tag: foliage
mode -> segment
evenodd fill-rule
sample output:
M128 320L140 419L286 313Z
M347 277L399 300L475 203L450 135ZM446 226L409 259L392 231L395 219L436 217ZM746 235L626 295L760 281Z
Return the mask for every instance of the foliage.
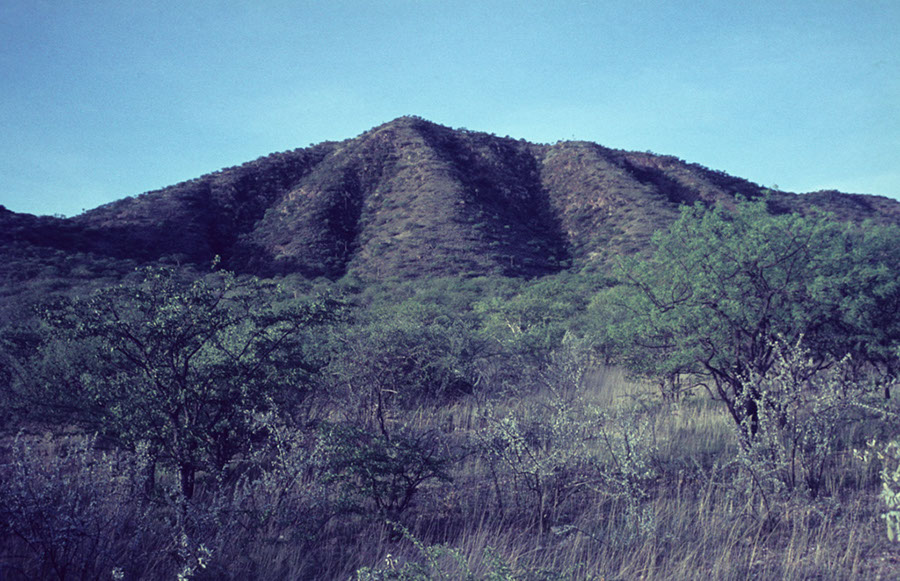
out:
M4 577L30 579L98 579L114 569L126 570L135 577L142 576L141 566L152 552L158 551L159 567L173 573L179 564L163 557L178 544L176 530L156 518L146 503L141 483L150 459L144 454L99 453L95 451L96 438L74 437L55 439L48 434L42 439L19 434L13 442L9 454L9 463L1 468L3 485L0 489L0 532Z
M6 524L39 532L60 548L100 539L96 553L72 550L68 578L81 578L84 555L101 554L94 562L101 578L120 573L125 578L170 579L181 573L207 579L346 579L369 573L372 579L457 579L578 580L612 578L703 579L766 578L888 578L894 564L880 558L889 548L881 536L872 534L879 484L868 467L848 461L845 453L832 454L826 486L819 492L841 502L815 502L805 494L769 519L746 518L760 497L737 486L733 422L722 409L701 398L687 397L677 404L656 402L640 385L626 384L615 388L636 396L594 405L600 387L586 383L576 397L555 399L546 393L525 392L514 401L505 397L449 403L421 414L417 409L396 417L390 437L415 438L430 431L419 450L447 460L442 468L453 482L434 477L422 482L400 517L421 546L384 525L369 491L405 490L402 474L418 461L401 450L393 458L382 435L345 424L314 431L271 412L254 417L254 428L262 434L239 459L240 471L226 470L206 479L187 506L181 505L177 470L160 469L157 495L145 496L144 468L151 459L127 450L104 451L95 445L73 455L62 436L47 437L46 453L20 452L3 440L0 497L25 499L6 503L0 530L0 567L8 578L46 578L52 551L25 551ZM544 472L546 482L567 492L555 506L548 532L535 530L535 496L502 460L490 463L488 453L445 457L446 446L453 441L474 447L491 426L480 423L490 405L497 420L508 416L518 421L517 440L539 459L573 459L556 473ZM96 529L115 532L101 537L81 534L84 527L65 523L100 523ZM366 470L380 475L380 483L368 490L361 484ZM561 416L552 438L540 419ZM342 470L342 460L364 460ZM503 511L495 505L502 494Z
M657 233L652 240L655 250L651 260L624 262L622 272L626 285L596 299L612 324L611 333L619 341L622 357L633 367L653 375L673 377L687 373L707 383L710 390L724 402L736 423L757 430L757 406L761 397L747 378L767 376L776 361L779 346L795 346L801 337L817 366L825 367L851 353L855 362L888 361L882 352L900 341L900 311L882 310L900 299L900 288L889 274L900 269L900 253L889 250L900 246L896 229L874 229L867 233L823 216L791 214L769 215L765 202L740 202L732 213L719 206L708 209L700 205L684 209L678 221L666 232ZM850 281L859 276L867 283L858 290Z
M87 298L67 301L44 311L46 327L41 374L31 387L32 399L54 392L79 414L73 419L86 423L128 445L147 442L154 457L179 467L183 492L188 499L193 493L195 473L202 468L214 472L224 467L253 437L250 413L271 408L276 403L289 410L302 403L311 389L310 375L320 366L309 354L307 332L335 317L337 306L331 301L299 302L279 297L276 289L256 279L238 279L231 273L219 272L195 281L181 280L171 268L149 268L141 271L139 280L104 289Z
M802 493L814 498L826 493L826 483L833 478L838 456L859 443L850 440L854 428L870 424L876 419L870 410L876 410L879 403L870 389L853 381L853 368L848 358L825 369L818 365L809 351L799 344L789 348L778 345L772 367L767 375L747 378L753 385L742 393L758 393L758 434L740 448L738 460L752 482L752 488L761 493L768 509L775 502ZM746 433L746 426L735 426L741 434Z
M430 581L434 580L461 581L561 581L569 576L554 571L538 570L526 567L515 567L489 546L484 548L480 558L484 573L475 572L466 555L458 548L445 545L426 545L400 525L395 525L405 539L412 543L418 552L419 560L411 560L403 562L391 555L387 555L381 567L364 567L357 570L355 574L356 581Z
M603 283L593 281L590 276L564 275L554 275L526 284L514 296L496 296L475 305L475 309L485 318L485 332L510 351L519 351L533 358L545 354L561 343L564 334L573 332L578 321L576 317L583 312L594 286Z
M821 347L836 355L852 354L854 367L876 366L884 378L896 378L900 370L900 357L897 357L900 332L900 280L897 275L900 264L900 230L895 226L879 226L866 222L860 229L851 231L844 241L844 247L830 257L825 276L820 276L813 285L815 296L821 301L834 306L838 314L836 326L829 329L831 335L820 336Z
M568 274L564 273L525 283L513 293L497 294L473 304L474 311L481 317L480 332L489 342L493 357L482 362L480 369L488 384L494 389L505 388L518 394L527 389L577 389L585 372L591 367L596 355L603 354L605 347L601 323L587 316L586 308L590 295L611 283L608 279L592 274Z
M882 486L881 497L886 506L886 510L882 513L882 517L885 521L887 538L892 542L900 542L900 443L893 441L883 446L877 453L878 457L883 463L881 473Z
M436 434L432 432L414 433L404 429L393 434L372 433L353 426L329 424L323 426L320 438L320 450L324 464L323 482L339 487L342 491L340 503L348 510L385 519L396 519L409 508L421 486L430 480L449 481L448 467L451 459L440 449Z
M514 492L523 491L530 496L531 521L538 531L546 532L555 524L558 509L570 495L586 483L575 475L588 473L592 455L586 450L590 439L584 422L574 415L578 412L565 402L556 399L551 401L543 414L523 407L502 415L490 407L485 410L486 425L479 435L480 448L491 463L495 481L498 510L504 510L505 489L508 483Z
M569 498L592 491L606 500L620 501L627 506L626 519L635 533L648 525L641 509L642 502L649 498L649 489L658 474L653 466L656 449L650 424L640 409L624 408L616 411L606 410L586 400L580 391L550 391L528 405L520 405L504 412L492 404L484 407L484 427L477 435L479 447L490 463L496 491L498 510L504 511L505 488L511 487L514 492L523 491L530 496L531 522L541 534L556 526L565 513Z
M458 309L459 305L448 306L445 302L458 300L468 293L470 289L438 295L427 285L406 297L407 288L396 289L396 302L389 304L388 297L376 295L364 298L370 305L348 325L335 330L333 356L324 372L331 388L330 406L335 413L357 426L378 431L385 435L390 432L390 424L407 411L457 400L472 392L478 381L479 362L486 356L487 342L477 334L477 319L470 313Z

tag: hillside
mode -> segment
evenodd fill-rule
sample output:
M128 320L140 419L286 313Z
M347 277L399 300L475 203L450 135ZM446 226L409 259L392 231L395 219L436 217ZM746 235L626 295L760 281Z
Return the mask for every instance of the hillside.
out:
M759 185L669 156L614 150L589 142L538 144L476 132L450 129L415 117L401 117L354 138L271 155L160 190L105 205L68 220L0 212L0 241L8 255L41 264L75 252L102 261L205 263L217 255L233 270L264 275L298 273L306 277L354 275L365 280L451 275L539 276L572 266L605 265L616 255L640 252L653 231L670 223L682 203L730 203L736 196L757 197L764 193ZM824 209L843 219L900 222L900 203L886 198L828 192L800 195L777 191L771 195L773 211Z

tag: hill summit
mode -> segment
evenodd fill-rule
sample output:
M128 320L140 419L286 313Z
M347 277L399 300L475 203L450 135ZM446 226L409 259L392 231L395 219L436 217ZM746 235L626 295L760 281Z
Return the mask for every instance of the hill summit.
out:
M673 221L680 205L699 202L731 204L737 197L758 198L767 192L757 184L669 156L614 150L587 141L540 144L461 129L451 129L417 117L401 117L350 139L275 154L159 190L107 204L70 219L42 218L0 210L0 244L52 249L146 262L163 259L202 263L219 254L228 268L263 275L298 273L307 277L338 277L350 273L364 279L410 278L424 276L473 275L541 276L573 266L604 265L617 255L641 252L653 231ZM825 209L843 219L900 222L900 203L887 198L827 192L801 195L771 191L769 198L773 211Z

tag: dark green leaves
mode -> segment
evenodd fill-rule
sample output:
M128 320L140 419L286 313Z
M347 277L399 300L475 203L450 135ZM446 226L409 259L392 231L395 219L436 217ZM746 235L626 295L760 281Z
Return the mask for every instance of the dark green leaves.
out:
M159 459L172 462L181 469L185 494L189 496L194 471L202 468L221 469L252 437L252 414L273 408L287 410L303 401L311 388L310 375L319 367L305 346L313 329L334 319L340 306L329 300L301 302L282 295L275 286L253 278L239 279L229 272L217 272L196 281L181 279L173 269L151 268L141 271L139 280L105 289L88 298L59 305L46 311L47 336L43 348L45 355L59 361L64 385L45 384L45 391L62 391L72 407L80 412L76 420L86 422L129 444L148 440Z

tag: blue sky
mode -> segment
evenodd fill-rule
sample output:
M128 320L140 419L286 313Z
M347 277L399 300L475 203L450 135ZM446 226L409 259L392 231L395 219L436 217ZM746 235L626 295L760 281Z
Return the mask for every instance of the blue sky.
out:
M533 1L380 0L376 1L78 0L3 0L0 13L0 204L19 212L73 215L113 200L159 188L271 153L354 136L396 117L412 113L442 124L541 142L581 139L610 147L670 154L767 185L800 192L827 188L900 197L900 4L897 0Z

